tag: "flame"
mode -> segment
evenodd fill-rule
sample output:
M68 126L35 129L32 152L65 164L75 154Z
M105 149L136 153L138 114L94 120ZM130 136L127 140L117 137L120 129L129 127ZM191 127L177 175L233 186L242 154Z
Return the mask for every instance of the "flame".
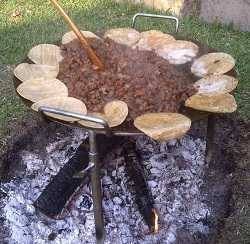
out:
M159 230L159 225L158 220L159 222L159 217L155 209L153 207L152 212L154 216L153 219L154 224L152 228L152 232L155 234L157 234Z

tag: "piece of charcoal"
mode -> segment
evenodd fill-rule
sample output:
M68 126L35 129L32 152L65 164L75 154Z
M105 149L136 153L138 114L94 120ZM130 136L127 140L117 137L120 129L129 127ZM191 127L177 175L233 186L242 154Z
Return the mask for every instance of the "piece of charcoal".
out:
M87 194L83 194L82 197L82 199L79 205L79 208L80 206L81 210L84 210L89 211L93 206L93 202L92 198L88 195Z
M81 186L89 182L90 179L88 174L82 178L78 178L72 177L77 173L87 167L89 163L89 148L88 139L79 146L72 158L61 168L57 175L55 175L51 181L46 187L35 202L34 201L34 206L41 212L46 215L52 218L56 218L60 216L66 205L69 201L71 197L77 190ZM97 141L99 156L102 160L108 152L109 153L116 146L118 146L121 139L120 137L107 137L103 135L97 135Z
M154 200L151 192L148 186L145 175L145 171L142 164L141 159L136 149L136 145L134 141L127 141L123 146L123 155L125 159L125 168L128 175L130 179L133 183L133 190L135 193L135 197L138 208L146 223L149 227L150 231L155 232L155 221L156 219L154 205Z

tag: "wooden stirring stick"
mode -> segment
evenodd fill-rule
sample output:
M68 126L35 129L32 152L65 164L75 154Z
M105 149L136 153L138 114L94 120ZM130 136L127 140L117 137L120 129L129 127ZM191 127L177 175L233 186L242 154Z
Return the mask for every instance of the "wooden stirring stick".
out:
M97 70L104 70L104 66L100 59L97 56L82 33L77 27L74 23L58 3L57 0L51 0L51 1L61 14L70 27L76 35L84 49L85 49L90 60Z

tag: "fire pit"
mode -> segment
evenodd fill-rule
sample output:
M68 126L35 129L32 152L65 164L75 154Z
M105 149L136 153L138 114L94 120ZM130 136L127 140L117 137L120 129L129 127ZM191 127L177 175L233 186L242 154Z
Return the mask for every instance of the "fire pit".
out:
M104 112L96 111L87 112L87 108L82 101L68 97L68 89L63 83L56 79L58 68L53 62L63 62L59 47L52 45L44 45L36 47L30 51L29 58L37 64L27 64L17 67L15 71L15 84L18 94L23 98L24 102L50 120L69 126L80 127L88 130L89 140L89 163L82 171L77 173L74 177L84 177L90 170L91 176L97 242L104 243L104 227L101 203L102 199L100 176L100 166L98 160L97 140L96 139L97 134L105 134L109 136L135 136L144 134L158 141L164 141L179 138L186 134L191 125L191 121L208 118L207 141L207 162L211 156L213 140L213 113L228 113L236 110L236 104L234 98L229 93L235 89L237 82L234 71L231 71L234 65L234 61L229 55L221 53L206 54L213 51L197 43L178 41L159 32L152 32L141 34L133 29L118 30L111 30L106 33L105 37L124 45L130 45L129 49L144 50L152 49L146 52L153 52L165 59L167 64L171 64L177 72L186 72L188 77L193 80L195 93L183 100L179 99L178 111L153 111L145 109L145 113L138 116L136 108L132 116L128 116L130 108L133 102L129 102L130 96L126 102L115 99L107 102L104 108ZM158 217L156 211L152 208L154 227L152 231L157 231ZM73 35L69 33L62 38L64 43L70 42ZM128 146L126 153L132 161L136 157ZM140 171L140 167L131 169L131 171ZM92 33L89 39L98 38ZM198 76L204 77L196 82ZM153 16L149 17L163 17L161 16ZM178 20L176 28L178 30ZM44 79L39 79L40 75ZM143 181L139 184L144 185ZM175 20L177 18L169 17Z

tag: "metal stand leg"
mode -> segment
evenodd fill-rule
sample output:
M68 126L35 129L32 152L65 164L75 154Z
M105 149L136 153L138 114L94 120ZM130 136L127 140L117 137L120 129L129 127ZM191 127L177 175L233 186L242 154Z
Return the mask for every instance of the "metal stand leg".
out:
M100 167L98 161L98 155L96 141L96 134L94 130L89 130L89 143L90 147L89 154L89 166L78 174L74 175L74 177L81 177L85 174L91 169L91 176L92 190L94 206L95 230L96 228L96 244L100 244L104 243L105 234L104 229L104 225L102 209L102 196L100 176ZM39 112L43 113L46 112L61 115L86 121L96 123L102 126L104 131L106 135L112 135L108 122L100 118L90 116L63 110L43 106L39 108Z
M215 128L215 117L214 115L210 115L208 116L207 127L207 131L206 144L206 148L205 159L206 163L210 163L212 159L214 151L214 146Z
M99 244L103 244L104 242L105 234L104 229L104 225L102 209L102 193L101 188L100 173L100 169L98 159L98 155L96 141L96 135L94 131L89 131L89 140L90 148L89 157L91 165L93 162L94 166L91 170L92 196L93 194L94 210L95 225L96 235L96 243Z

